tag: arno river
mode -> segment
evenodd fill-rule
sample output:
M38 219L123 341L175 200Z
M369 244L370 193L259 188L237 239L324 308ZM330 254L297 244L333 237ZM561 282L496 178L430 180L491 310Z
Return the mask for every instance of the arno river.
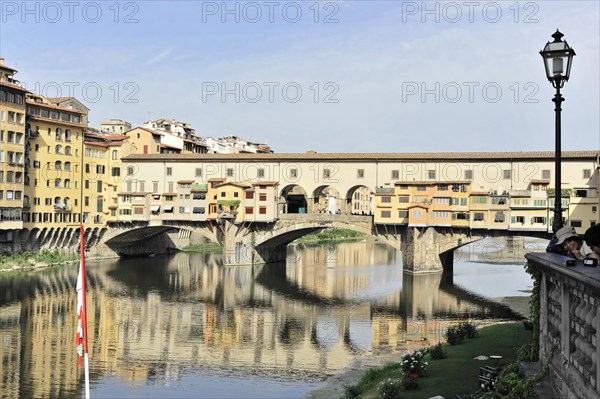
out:
M146 259L109 260L88 262L88 316L90 353L91 397L216 398L301 397L323 385L326 378L352 366L353 362L385 352L399 355L423 345L440 341L448 325L463 319L482 324L519 317L507 307L498 303L498 298L527 296L532 282L524 271L521 253L494 256L480 248L463 250L456 258L454 273L415 275L402 273L401 254L384 245L363 241L333 245L306 246L300 243L290 247L288 263L249 267L220 267L220 256L212 254L184 254ZM1 397L58 398L81 397L83 393L83 370L78 370L76 349L74 344L77 264L22 275L0 274Z

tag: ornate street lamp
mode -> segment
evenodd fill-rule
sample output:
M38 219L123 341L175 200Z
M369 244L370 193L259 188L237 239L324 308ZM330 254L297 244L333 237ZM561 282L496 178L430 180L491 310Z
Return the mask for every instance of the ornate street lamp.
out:
M554 216L552 228L555 234L563 225L562 220L561 189L561 104L564 100L559 90L569 78L573 58L575 51L568 45L566 41L562 41L563 34L557 30L552 36L555 40L552 42L548 42L544 48L540 53L543 59L547 78L556 89L556 93L552 101L555 103L555 193Z

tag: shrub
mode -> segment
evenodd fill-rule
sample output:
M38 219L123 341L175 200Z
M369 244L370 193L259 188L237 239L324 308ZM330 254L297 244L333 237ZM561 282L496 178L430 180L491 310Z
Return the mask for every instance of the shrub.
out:
M402 376L401 382L402 385L405 390L413 390L418 388L418 374L413 374L407 373Z
M463 332L465 337L468 338L475 338L477 335L477 330L476 326L472 323L468 322L463 322L458 325L458 326Z
M421 349L417 350L411 354L407 354L402 357L400 362L401 368L404 374L415 374L420 377L425 376L427 371L428 363L423 361L424 357L427 352L427 349Z
M463 330L458 326L454 326L452 327L448 327L445 337L447 338L447 342L451 345L455 345L460 344L462 343L465 337L465 334Z
M381 383L378 389L381 399L400 399L400 390L403 385L402 380L388 378L388 380Z
M435 345L430 347L428 351L430 354L432 359L436 360L443 359L447 357L447 353L442 344L443 343L439 343Z

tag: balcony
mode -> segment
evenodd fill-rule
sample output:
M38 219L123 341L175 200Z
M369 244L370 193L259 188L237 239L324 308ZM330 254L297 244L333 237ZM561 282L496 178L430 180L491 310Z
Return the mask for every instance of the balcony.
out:
M71 208L69 204L54 204L54 211L57 212L70 212L71 210Z
M508 193L509 197L530 197L531 195L531 191L529 190L509 190Z
M593 399L600 399L600 368L598 364L600 357L600 347L598 343L598 332L600 328L600 270L596 267L588 267L579 262L574 267L566 267L566 257L549 253L531 253L525 255L531 265L541 274L540 289L540 359L544 359L553 347L557 348L550 364L550 376L552 386L557 387L561 394L555 397L583 397Z

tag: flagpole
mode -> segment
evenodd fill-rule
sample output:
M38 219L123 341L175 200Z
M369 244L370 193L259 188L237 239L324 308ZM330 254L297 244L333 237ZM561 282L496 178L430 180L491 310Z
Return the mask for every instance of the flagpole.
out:
M89 371L88 348L87 316L86 293L87 288L85 266L85 240L83 224L82 222L80 229L80 251L81 253L80 272L82 276L83 312L82 319L84 339L84 357L85 379L85 389L86 399L90 399L89 386Z
M84 215L83 209L84 205L83 199L84 177L84 172L85 128L83 128L81 136L81 156L80 179L80 251L80 255L81 259L80 264L80 271L82 279L82 292L83 296L82 300L83 314L82 319L84 340L83 344L84 348L84 363L85 385L85 395L86 399L90 399L89 384L89 370L88 347L87 313L87 302L86 298L87 288L87 281L85 267L85 239L83 215Z

